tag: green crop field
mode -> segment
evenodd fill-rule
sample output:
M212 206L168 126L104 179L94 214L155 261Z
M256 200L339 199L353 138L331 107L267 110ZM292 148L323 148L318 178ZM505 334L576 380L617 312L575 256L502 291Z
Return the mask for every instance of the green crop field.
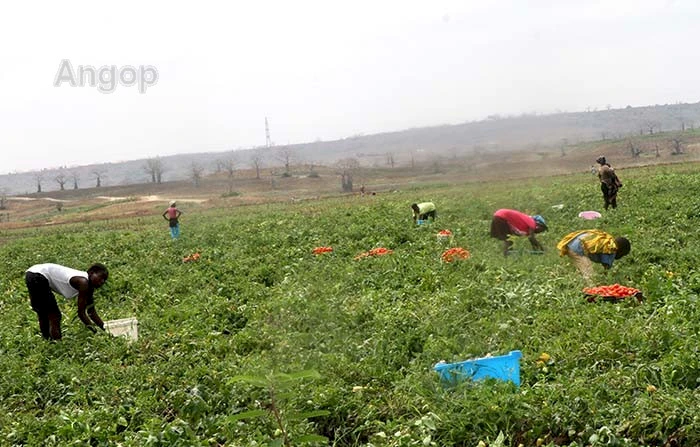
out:
M700 180L696 164L623 170L618 209L593 222L577 218L578 211L601 208L602 199L595 176L584 174L512 182L418 186L391 193L228 209L193 209L182 218L182 239L171 241L159 207L154 206L153 216L0 232L3 263L0 272L0 446L257 446L267 445L402 446L455 445L700 446L700 332L699 273ZM140 339L134 342L88 331L77 318L75 303L58 298L62 310L64 339L56 344L42 340L22 276L30 264L53 262L84 269L96 261L110 268L110 281L96 293L96 308L104 320L138 317ZM567 259L559 256L554 245L569 231L594 227L629 238L633 251L606 273L596 264L596 284L619 283L641 289L646 299L588 303L582 292L585 283ZM431 368L440 360L451 362L521 350L521 386L494 380L447 386ZM506 258L501 253L501 243L488 235L491 214L502 206L544 215L550 230L537 236L547 252L534 256L525 237L514 241L517 252ZM437 222L415 227L410 218L410 202L433 200L439 209ZM449 247L463 247L471 253L469 260L442 263L440 254ZM355 259L359 254L380 246L394 251L384 256ZM444 228L453 231L453 240L441 241L435 235ZM333 252L315 256L311 251L318 246L333 246ZM200 259L183 263L183 257L200 252Z

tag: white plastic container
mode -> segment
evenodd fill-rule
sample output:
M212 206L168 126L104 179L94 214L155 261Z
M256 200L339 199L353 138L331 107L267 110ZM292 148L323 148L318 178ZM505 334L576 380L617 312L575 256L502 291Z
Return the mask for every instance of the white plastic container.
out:
M114 336L122 336L132 341L138 340L138 320L134 317L129 318L106 321L104 323L104 330Z

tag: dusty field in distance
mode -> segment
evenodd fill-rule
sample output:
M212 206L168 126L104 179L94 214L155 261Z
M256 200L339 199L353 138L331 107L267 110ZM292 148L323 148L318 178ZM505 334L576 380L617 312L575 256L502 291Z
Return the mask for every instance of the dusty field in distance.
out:
M250 169L239 171L231 181L223 174L205 177L199 187L184 181L45 192L23 196L8 197L6 210L0 210L0 230L129 217L159 217L170 200L176 200L182 209L199 209L236 207L269 202L296 202L350 194L341 192L339 171L330 167L314 167L315 176L309 176L309 171L297 165L288 177L273 173L267 168L258 180ZM684 155L671 155L669 151L663 151L658 158L654 152L646 151L634 159L628 152L625 141L582 145L565 149L565 155L560 151L538 150L491 153L477 153L465 158L461 158L437 155L432 163L414 166L378 167L363 167L353 172L354 188L353 194L359 194L360 185L364 184L367 192L383 193L419 184L454 184L534 177L540 175L562 175L589 171L597 155L605 155L616 169L653 164L694 162L700 160L700 144L693 142L687 144Z

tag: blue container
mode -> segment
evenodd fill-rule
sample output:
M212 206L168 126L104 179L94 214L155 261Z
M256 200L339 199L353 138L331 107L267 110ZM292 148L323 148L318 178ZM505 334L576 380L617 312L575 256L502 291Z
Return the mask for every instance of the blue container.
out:
M429 220L425 219L427 220L422 220L418 219L420 220L416 220L416 224L419 225L428 224L429 222Z
M478 358L450 364L441 362L435 365L433 369L439 374L442 380L453 384L465 380L471 380L475 381L490 378L513 382L516 386L520 386L520 367L519 360L522 356L521 351L515 350L506 355L500 356Z

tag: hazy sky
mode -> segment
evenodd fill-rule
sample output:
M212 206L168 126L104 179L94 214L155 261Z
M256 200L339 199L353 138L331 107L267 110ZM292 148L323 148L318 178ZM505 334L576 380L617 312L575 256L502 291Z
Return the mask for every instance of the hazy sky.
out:
M90 1L4 2L0 26L0 174L31 169L134 159L188 152L219 151L265 144L264 118L268 117L273 143L280 144L336 139L348 136L483 119L489 114L545 113L603 108L700 101L700 62L696 49L700 36L700 3L696 0L618 0L388 1L204 1L192 2L124 0L104 3ZM59 87L53 86L64 60L68 60L77 79L78 68L112 66L129 81L134 69L154 67L158 81L141 94L137 86L116 85L112 94L100 93L109 83L71 87L64 73Z

